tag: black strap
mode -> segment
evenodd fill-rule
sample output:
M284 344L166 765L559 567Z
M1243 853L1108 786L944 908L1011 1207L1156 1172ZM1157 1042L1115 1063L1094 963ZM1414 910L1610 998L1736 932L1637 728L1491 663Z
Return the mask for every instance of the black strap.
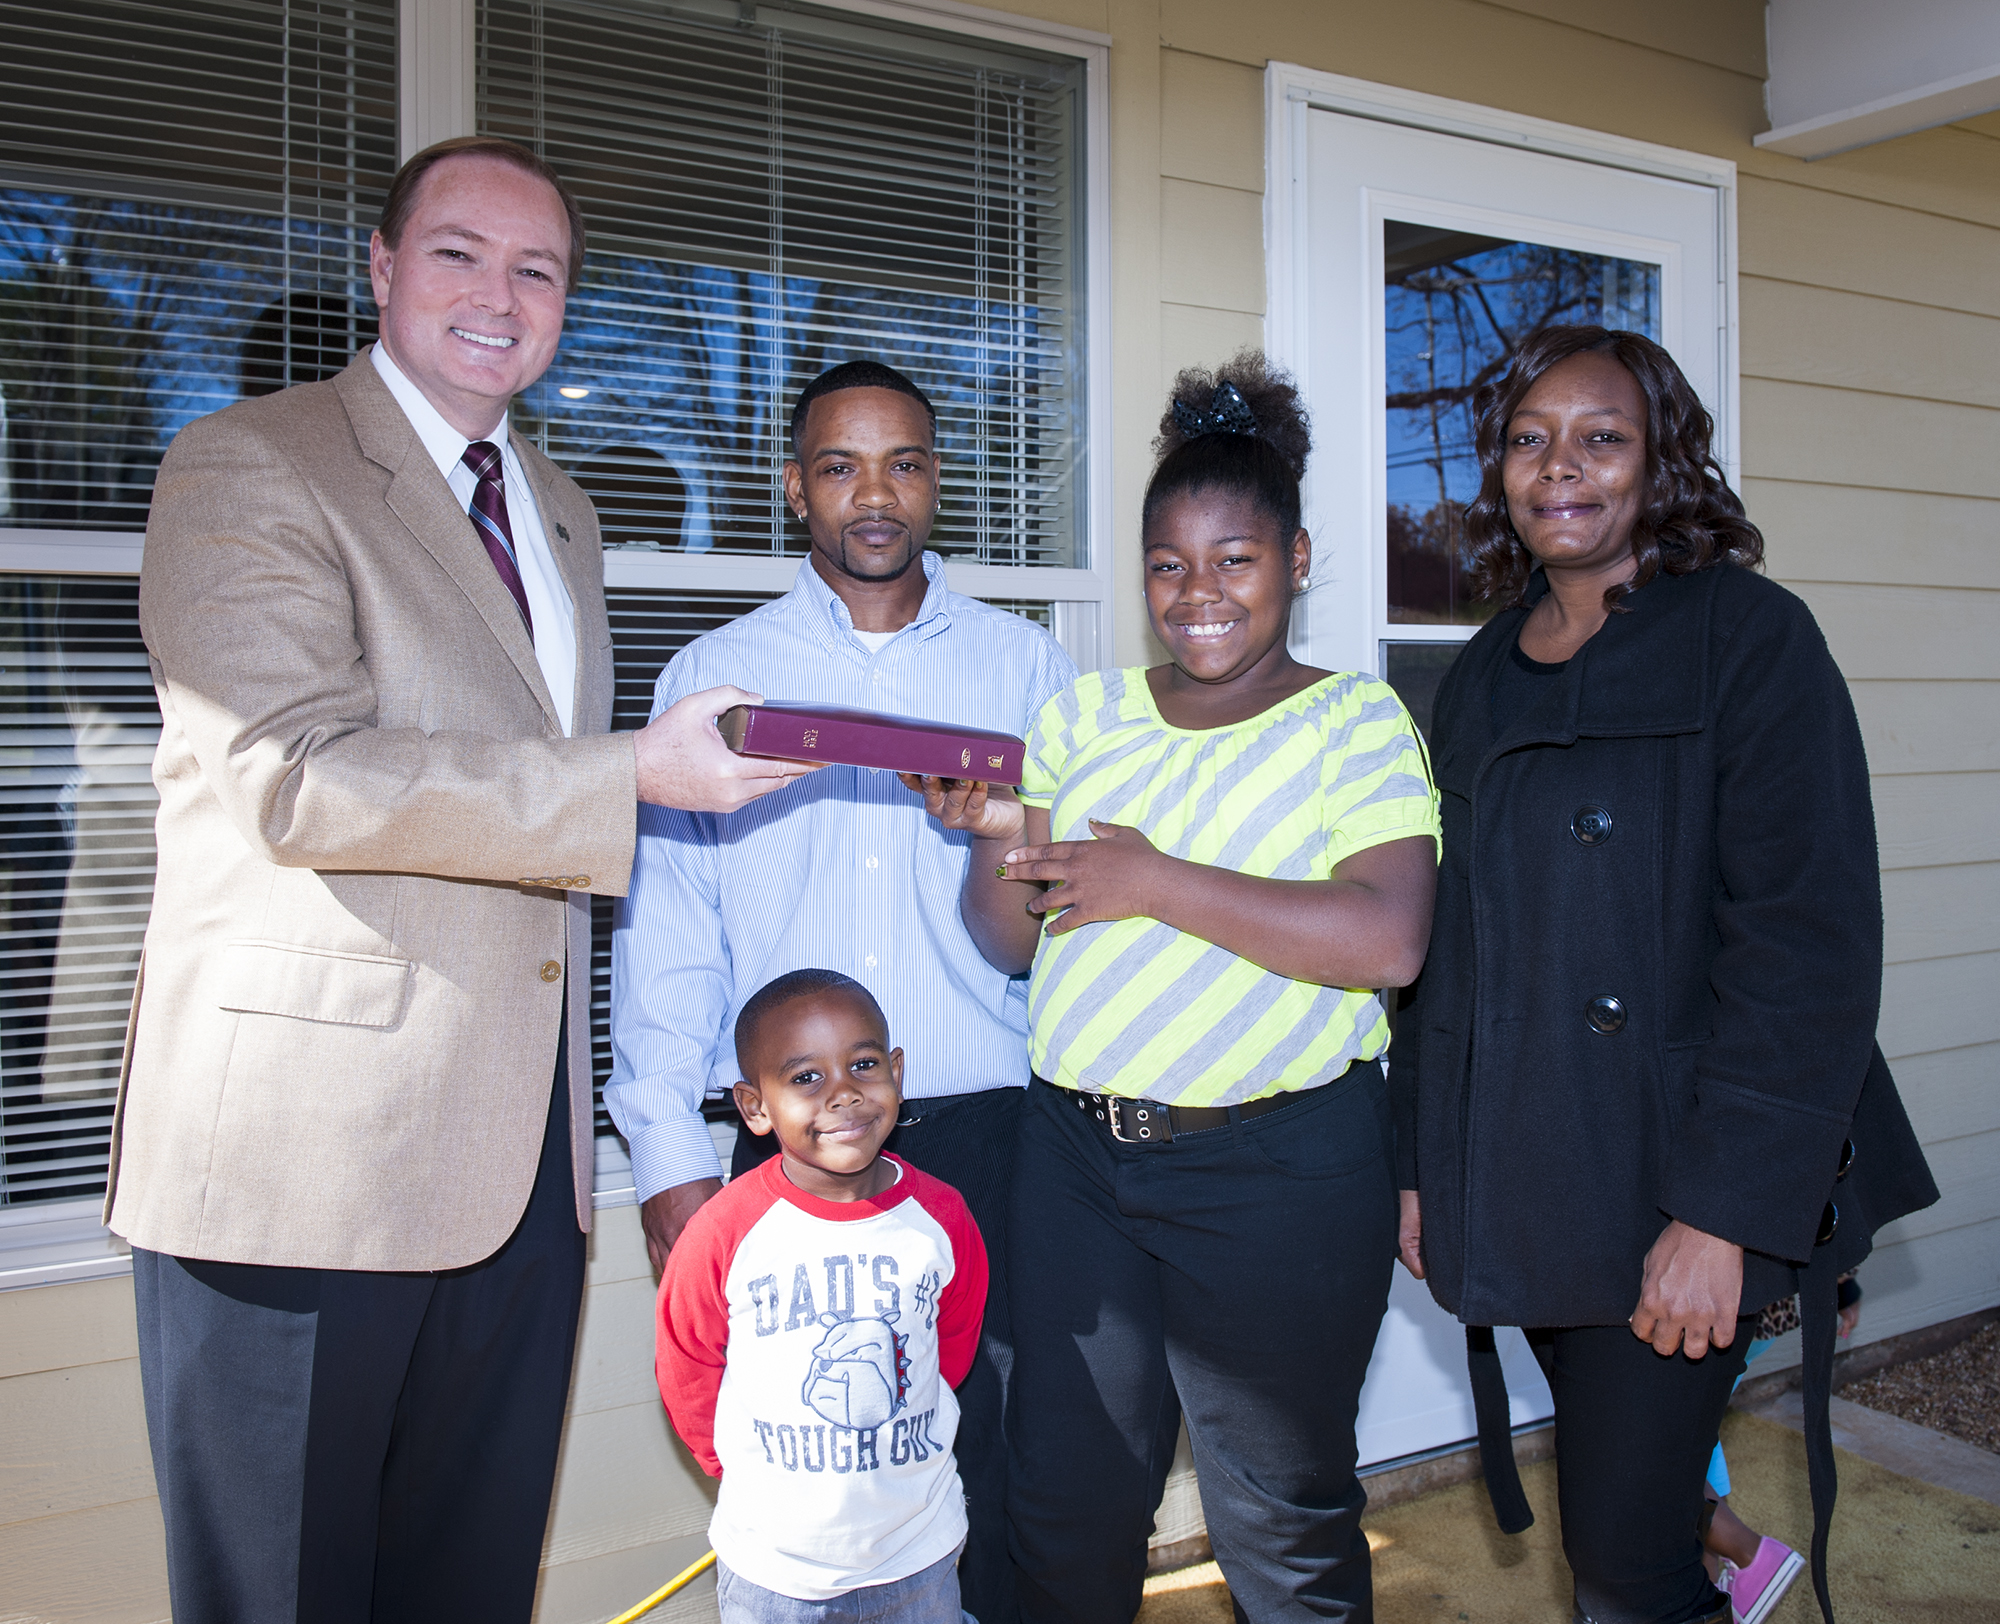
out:
M1467 1325L1466 1334L1468 1367L1475 1408L1482 1472L1498 1525L1505 1534L1518 1534L1533 1526L1535 1519L1524 1492L1513 1451L1510 1407L1504 1374L1491 1327Z
M1825 1624L1834 1624L1826 1568L1829 1531L1838 1488L1830 1420L1830 1406L1837 1320L1837 1270L1823 1246L1799 1273L1802 1349L1803 1423L1814 1524L1811 1548L1811 1576Z

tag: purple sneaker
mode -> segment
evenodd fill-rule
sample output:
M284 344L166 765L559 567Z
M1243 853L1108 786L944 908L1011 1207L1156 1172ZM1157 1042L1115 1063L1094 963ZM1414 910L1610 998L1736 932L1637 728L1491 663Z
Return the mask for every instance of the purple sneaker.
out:
M1805 1564L1799 1553L1778 1540L1763 1536L1756 1556L1750 1564L1727 1573L1733 1624L1765 1624Z

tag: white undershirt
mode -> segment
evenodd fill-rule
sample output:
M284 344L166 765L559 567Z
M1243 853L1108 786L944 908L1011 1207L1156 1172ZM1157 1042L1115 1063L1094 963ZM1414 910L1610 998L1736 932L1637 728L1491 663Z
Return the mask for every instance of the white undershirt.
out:
M887 631L867 631L857 628L851 628L852 635L871 655L879 652L891 640L898 635L901 628Z
M572 730L577 649L574 606L557 566L541 521L530 482L512 444L510 426L504 417L494 436L502 448L502 469L509 523L515 545L516 562L532 617L536 658L566 737ZM379 342L371 346L371 360L461 505L469 514L478 479L462 459L470 441L447 422L417 385L396 366Z

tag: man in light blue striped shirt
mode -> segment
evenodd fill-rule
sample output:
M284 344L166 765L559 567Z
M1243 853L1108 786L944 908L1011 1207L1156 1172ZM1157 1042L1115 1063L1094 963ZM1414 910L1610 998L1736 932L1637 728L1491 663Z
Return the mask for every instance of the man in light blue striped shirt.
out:
M927 817L922 798L886 772L829 765L735 813L714 815L641 807L635 868L614 936L611 1006L614 1066L605 1101L629 1144L644 1227L656 1269L692 1213L719 1188L719 1163L698 1108L740 1078L730 1034L742 1004L773 977L808 966L836 970L865 984L884 1007L893 1041L905 1051L905 1113L887 1147L960 1190L981 1228L993 1265L982 1353L962 1389L958 1454L972 1528L961 1570L963 1605L983 1624L1013 1624L1015 1610L1004 1523L1003 1371L1009 1364L1003 1233L1016 1114L1027 1077L1025 985L990 968L960 921L970 839ZM812 552L787 596L697 640L671 661L655 686L655 715L686 694L732 681L771 700L830 703L1025 735L1038 709L1075 678L1075 667L1050 635L1027 620L948 590L939 558L923 549L939 503L934 412L918 387L889 367L851 361L809 384L794 411L786 497L812 534ZM768 1143L740 1134L735 1166L742 1172Z

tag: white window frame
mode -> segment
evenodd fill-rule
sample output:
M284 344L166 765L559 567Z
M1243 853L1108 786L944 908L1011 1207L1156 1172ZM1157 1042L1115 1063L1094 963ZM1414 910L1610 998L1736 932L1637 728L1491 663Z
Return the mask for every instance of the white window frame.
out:
M1085 64L1083 140L1085 175L1084 240L1085 484L1080 545L1086 563L1076 568L983 565L945 560L949 587L970 596L1051 602L1054 635L1082 670L1096 670L1115 647L1111 548L1113 491L1110 464L1110 303L1108 149L1108 35L949 0L811 0L818 6L1070 56ZM421 72L426 94L399 98L399 161L437 140L471 132L475 0L400 0L399 61L417 64L404 87ZM620 549L606 553L607 587L783 593L795 579L800 559L726 554L677 554ZM463 128L445 128L437 109L461 106Z
M950 588L973 597L1050 601L1054 634L1081 669L1094 670L1113 650L1111 393L1108 143L1108 35L949 0L812 0L819 6L1066 55L1084 62L1084 231L1085 487L1079 543L1086 563L1076 568L983 565L946 560ZM399 161L435 141L472 133L476 0L399 0ZM0 1290L102 1278L130 1272L129 1250L101 1224L102 1198L90 1197L0 1210ZM606 585L668 592L700 590L781 594L790 588L802 559L719 554L679 555L617 549L605 553ZM0 528L0 573L138 575L143 555L143 532Z
M1730 160L1275 61L1266 70L1266 185L1264 207L1267 288L1266 349L1303 379L1309 377L1308 120L1312 111L1327 111L1709 187L1715 193L1719 324L1716 333L1716 455L1731 486L1740 484L1740 406L1736 165ZM1428 626L1389 622L1379 559L1367 570L1371 651L1389 642L1464 642L1478 626ZM1380 400L1383 361L1379 332L1371 335L1372 398ZM1681 262L1676 273L1696 277L1709 268ZM1614 234L1600 232L1589 246L1600 252ZM1659 257L1634 239L1636 257ZM1381 447L1377 445L1371 463L1380 478ZM1304 635L1303 616L1294 624L1294 642Z

